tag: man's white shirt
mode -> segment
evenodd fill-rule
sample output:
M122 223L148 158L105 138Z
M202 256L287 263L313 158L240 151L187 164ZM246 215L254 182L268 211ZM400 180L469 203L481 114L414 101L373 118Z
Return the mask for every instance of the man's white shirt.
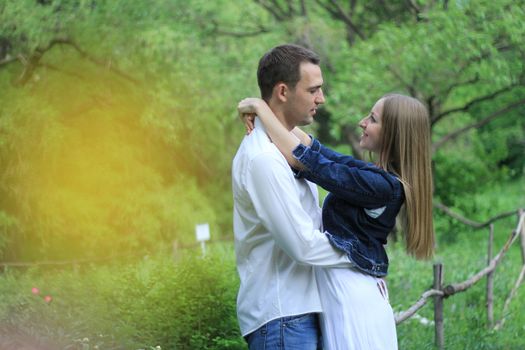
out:
M322 230L321 211L318 202L317 186L303 179L296 179L285 159L268 137L261 122L256 118L254 131L243 140L233 161L232 178L234 201L234 230L237 267L241 283L237 299L237 313L242 335L246 335L273 319L313 312L322 312L313 266L350 267L350 262L344 253L332 247Z

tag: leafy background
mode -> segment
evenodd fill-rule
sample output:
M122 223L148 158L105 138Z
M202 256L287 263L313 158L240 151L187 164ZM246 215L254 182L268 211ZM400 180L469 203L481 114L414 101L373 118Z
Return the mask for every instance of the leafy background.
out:
M271 47L288 41L312 48L321 55L327 102L309 131L342 152L365 158L358 146L359 132L356 124L382 94L394 91L416 96L426 104L431 114L434 151L435 200L480 223L499 213L525 206L525 86L525 7L523 1L498 0L414 1L260 0L202 1L7 0L0 2L0 257L3 262L63 261L88 259L94 263L73 270L47 267L4 269L0 282L5 298L0 309L8 330L17 329L25 337L56 341L65 347L138 348L160 344L166 348L244 348L235 321L234 300L238 283L232 249L230 162L243 135L235 110L238 99L258 95L255 73L259 57ZM482 304L472 301L484 295L481 289L447 304L458 323L447 325L449 348L511 348L525 320L518 318L498 334L485 330ZM444 260L451 270L450 279L462 280L485 264L486 235L457 223L436 210L435 223L438 236L437 260ZM391 294L399 297L393 309L407 308L431 282L431 263L418 263L404 256L400 243L392 242ZM194 225L209 222L215 251L204 261L189 249L173 264L172 253L174 242L182 248L194 245ZM400 349L432 348L431 328L399 327ZM498 300L503 300L513 282L520 254L509 251L508 278L497 282ZM28 292L33 285L48 286L55 298L50 306ZM502 223L495 243L502 243L514 223L513 218ZM195 315L209 306L212 319ZM454 336L467 328L471 337ZM512 307L524 305L522 296ZM405 296L406 285L414 289Z

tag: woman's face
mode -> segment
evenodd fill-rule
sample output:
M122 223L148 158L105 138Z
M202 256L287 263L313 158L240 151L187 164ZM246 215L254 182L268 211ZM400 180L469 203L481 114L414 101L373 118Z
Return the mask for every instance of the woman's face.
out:
M382 98L376 102L371 111L369 115L364 118L359 122L359 126L363 129L362 134L360 140L360 146L364 149L375 153L379 153L381 146L380 142L381 126L382 117L384 100Z

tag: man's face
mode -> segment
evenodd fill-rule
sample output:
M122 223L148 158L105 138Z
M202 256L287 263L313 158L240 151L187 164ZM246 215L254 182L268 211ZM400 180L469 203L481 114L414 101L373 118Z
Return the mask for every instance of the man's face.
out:
M325 100L322 89L323 79L320 66L307 62L300 64L300 79L294 89L288 89L286 93L286 101L284 107L284 115L289 128L311 124L318 107L325 102Z

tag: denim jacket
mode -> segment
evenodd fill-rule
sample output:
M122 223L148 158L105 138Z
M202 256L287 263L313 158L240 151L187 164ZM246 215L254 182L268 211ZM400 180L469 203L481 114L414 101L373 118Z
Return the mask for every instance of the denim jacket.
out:
M324 201L322 217L324 228L331 243L336 247L346 252L350 260L356 268L368 274L379 277L387 275L388 259L384 246L387 242L387 236L394 228L397 215L404 201L404 192L400 181L393 175L372 164L336 152L320 144L318 140L312 138L312 144L308 147L301 144L293 150L294 157L304 165L306 169L295 173L297 177L304 177L330 192Z

